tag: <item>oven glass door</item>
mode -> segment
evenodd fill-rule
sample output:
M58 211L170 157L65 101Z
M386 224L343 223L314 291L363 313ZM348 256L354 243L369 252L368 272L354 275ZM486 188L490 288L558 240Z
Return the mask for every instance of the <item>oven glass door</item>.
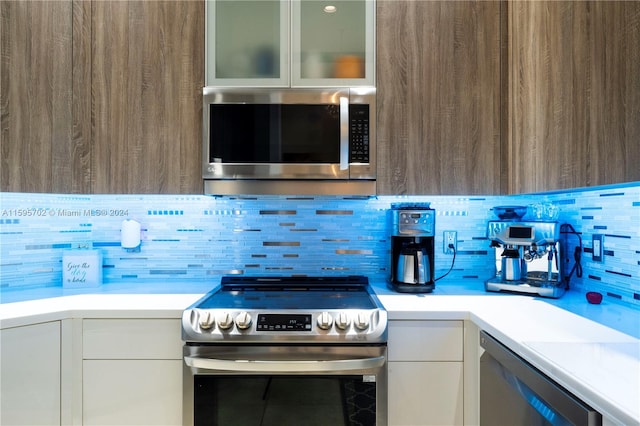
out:
M245 376L241 375L227 376L198 375L194 376L194 425L279 426L298 425L376 425L376 383L363 380L363 375L343 376L311 375L297 376L272 375L268 376Z
M249 345L234 346L218 345L184 345L184 423L199 426L221 425L248 426L319 425L325 426L352 425L386 426L387 409L387 350L386 345Z

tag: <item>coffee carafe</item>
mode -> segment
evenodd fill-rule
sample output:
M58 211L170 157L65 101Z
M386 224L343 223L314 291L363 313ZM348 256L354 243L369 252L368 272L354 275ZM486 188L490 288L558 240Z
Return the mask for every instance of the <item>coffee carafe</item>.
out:
M408 284L418 284L423 285L430 281L430 276L429 257L425 249L418 244L412 243L408 243L401 251L398 257L396 273L396 282Z
M391 255L390 264L389 287L396 291L406 293L429 293L435 288L433 277L434 257L435 211L427 204L398 204L392 206L390 213L391 243Z

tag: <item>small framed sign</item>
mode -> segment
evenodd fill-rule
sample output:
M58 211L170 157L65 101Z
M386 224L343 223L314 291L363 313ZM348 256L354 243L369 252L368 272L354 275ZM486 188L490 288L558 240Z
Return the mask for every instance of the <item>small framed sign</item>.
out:
M77 288L96 287L102 285L102 254L100 250L90 249L81 249L77 250L69 250L63 252L62 264L63 288Z

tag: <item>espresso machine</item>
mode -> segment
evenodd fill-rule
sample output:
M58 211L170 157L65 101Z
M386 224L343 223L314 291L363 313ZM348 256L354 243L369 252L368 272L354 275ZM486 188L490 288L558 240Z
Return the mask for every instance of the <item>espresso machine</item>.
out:
M435 287L435 283L433 275L434 271L435 210L431 209L428 204L393 204L390 213L391 244L390 271L388 285L392 290L403 293L431 293Z
M560 298L566 291L566 285L563 280L560 233L560 223L553 221L541 221L519 222L500 220L488 221L487 235L495 252L495 276L485 281L485 290L497 292L503 291L538 295L543 297Z

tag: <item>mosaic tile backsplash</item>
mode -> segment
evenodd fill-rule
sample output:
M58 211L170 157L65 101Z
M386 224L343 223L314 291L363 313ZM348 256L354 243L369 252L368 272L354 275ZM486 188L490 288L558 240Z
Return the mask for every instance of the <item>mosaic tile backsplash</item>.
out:
M436 212L435 255L436 278L445 274L451 266L452 256L443 254L443 230L457 230L458 244L454 268L441 282L461 282L470 287L482 289L483 281L494 274L493 251L486 236L486 222L495 218L491 208L497 205L548 203L558 208L560 221L571 225L582 239L581 262L582 276L573 275L571 287L581 291L598 290L615 301L640 307L640 183L553 193L511 196L424 196L400 197L385 196L366 198L269 196L240 198L197 195L71 195L12 193L1 193L0 220L1 254L0 265L0 291L62 286L62 255L66 250L91 248L100 250L103 257L103 284L178 282L185 286L205 280L216 284L224 274L269 275L326 275L364 274L372 280L385 281L389 272L389 209L393 203L429 203ZM141 224L141 243L138 249L124 249L121 245L121 228L124 219L133 219ZM603 261L595 263L592 259L592 234L603 235ZM578 235L568 235L566 252L573 254L579 243Z

